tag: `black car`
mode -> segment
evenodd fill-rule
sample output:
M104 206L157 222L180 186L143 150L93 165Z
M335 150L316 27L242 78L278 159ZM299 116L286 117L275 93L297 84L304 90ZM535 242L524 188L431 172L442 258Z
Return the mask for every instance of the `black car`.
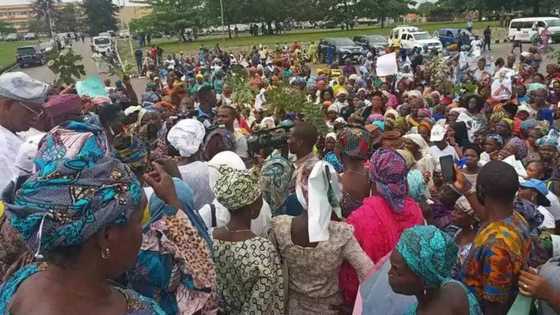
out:
M17 50L16 60L19 67L22 68L28 65L43 65L47 63L47 57L45 51L38 46L24 46L22 47L18 47Z
M355 63L357 63L364 53L363 47L358 46L349 38L326 38L328 39L323 39L319 42L318 53L320 62L327 63L330 51L332 51L332 61L342 64L348 59Z
M368 49L372 48L376 50L383 50L388 46L388 42L386 38L384 36L380 35L363 35L359 36L355 36L353 39L355 44L360 46L364 48L364 49Z

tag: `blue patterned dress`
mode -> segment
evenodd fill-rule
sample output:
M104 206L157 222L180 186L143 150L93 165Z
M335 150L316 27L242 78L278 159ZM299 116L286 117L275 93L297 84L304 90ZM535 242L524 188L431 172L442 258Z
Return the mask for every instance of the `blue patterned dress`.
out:
M10 314L8 308L10 303L18 288L23 282L36 273L46 270L46 264L39 264L35 263L26 266L20 269L5 282L0 288L0 314ZM125 289L115 286L113 288L120 292L125 297L127 305L127 312L123 315L165 315L165 312L151 299L145 297L132 290Z

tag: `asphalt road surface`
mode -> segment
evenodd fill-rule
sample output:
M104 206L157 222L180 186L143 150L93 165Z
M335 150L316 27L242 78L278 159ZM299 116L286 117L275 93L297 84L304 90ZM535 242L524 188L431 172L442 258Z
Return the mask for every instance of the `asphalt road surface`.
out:
M72 44L72 48L83 57L82 62L85 67L85 71L89 75L95 74L99 75L104 79L108 78L108 75L102 72L107 68L98 64L92 59L92 52L91 52L89 39L86 39L85 43L79 42L75 42ZM55 81L55 76L45 64L44 66L34 67L30 67L22 69L16 67L13 71L22 71L28 74L35 79L44 81L49 83ZM505 57L511 53L511 43L504 43L502 44L497 44L492 46L491 57L489 62L494 62L497 57ZM132 84L134 89L139 97L144 92L146 80L142 78L132 78ZM546 64L554 62L550 53L549 55L545 57L541 71L543 71ZM560 44L555 44L553 48L559 48ZM114 82L118 78L112 77L110 79ZM530 45L524 45L526 50Z
M89 39L86 39L84 43L80 41L72 43L72 49L83 57L82 61L87 75L98 75L104 79L110 78L113 83L119 78L109 76L109 75L104 72L107 71L108 67L102 63L95 62L92 56ZM17 67L11 71L21 71L26 73L35 79L49 83L53 82L56 78L55 74L45 65L42 66L21 68ZM132 80L132 84L135 91L139 96L144 92L146 79L136 78Z

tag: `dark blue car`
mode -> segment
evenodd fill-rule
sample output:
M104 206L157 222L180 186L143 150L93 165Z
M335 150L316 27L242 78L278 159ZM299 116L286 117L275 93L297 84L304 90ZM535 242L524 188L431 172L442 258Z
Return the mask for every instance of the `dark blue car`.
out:
M466 44L468 45L473 38L472 34L465 29L446 28L438 30L438 35L439 39L444 47L454 44L462 44L460 45Z

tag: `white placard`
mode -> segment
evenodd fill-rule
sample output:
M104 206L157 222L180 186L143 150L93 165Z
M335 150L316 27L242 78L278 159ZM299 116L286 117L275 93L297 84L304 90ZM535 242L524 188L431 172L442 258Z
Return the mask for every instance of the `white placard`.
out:
M398 73L398 68L397 64L396 55L395 53L391 53L378 57L377 59L376 68L376 72L377 76L381 77L385 76L394 75Z

